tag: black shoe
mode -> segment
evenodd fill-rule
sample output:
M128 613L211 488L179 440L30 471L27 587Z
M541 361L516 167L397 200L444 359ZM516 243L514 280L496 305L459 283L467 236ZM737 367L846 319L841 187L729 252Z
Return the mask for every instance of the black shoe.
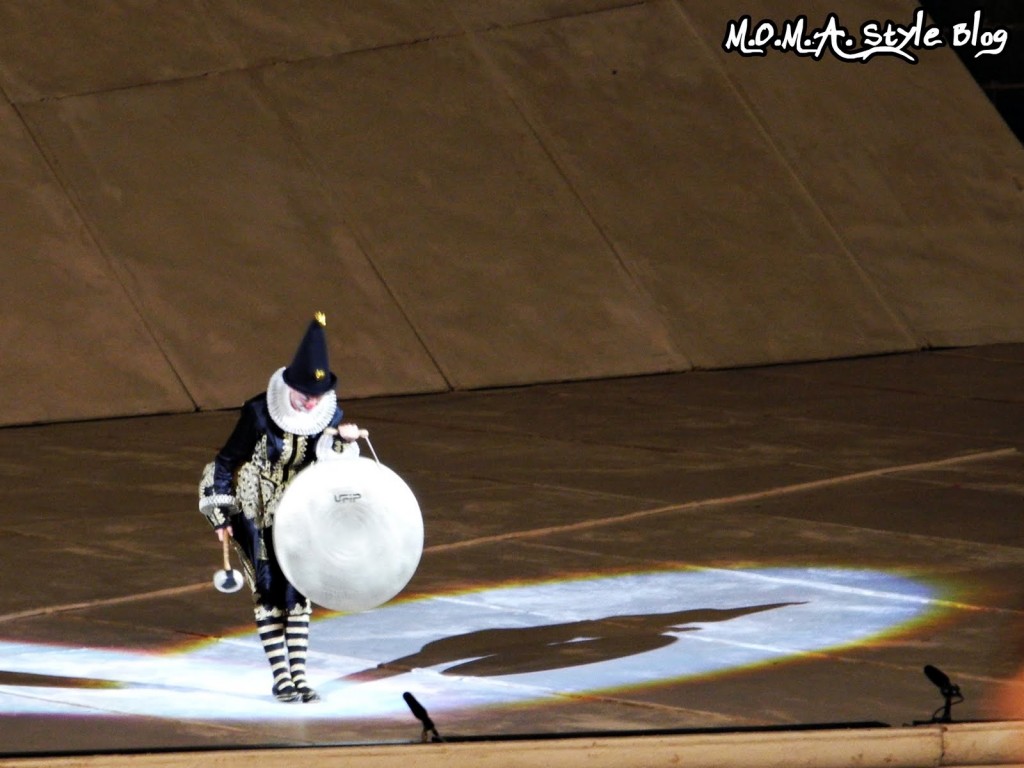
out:
M302 702L306 703L320 701L320 696L315 690L305 685L299 685L296 689L297 693L301 698Z
M300 696L299 692L290 680L284 680L274 684L272 689L272 693L277 700L283 702L294 702L299 700Z

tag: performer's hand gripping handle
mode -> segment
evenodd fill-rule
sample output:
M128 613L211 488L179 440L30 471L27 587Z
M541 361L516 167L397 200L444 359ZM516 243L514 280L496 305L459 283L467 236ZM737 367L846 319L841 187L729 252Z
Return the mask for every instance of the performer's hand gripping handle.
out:
M364 429L360 429L356 424L350 423L344 423L335 428L330 428L324 431L329 434L336 435L346 442L352 442L360 438L366 439L369 435L368 431Z
M337 428L329 428L324 430L324 435L332 437L336 435L346 442L353 442L358 439L363 439L369 448L376 462L380 463L372 444L369 439L369 434L368 430L359 428L356 424L349 423L339 425ZM318 446L318 456L320 451Z

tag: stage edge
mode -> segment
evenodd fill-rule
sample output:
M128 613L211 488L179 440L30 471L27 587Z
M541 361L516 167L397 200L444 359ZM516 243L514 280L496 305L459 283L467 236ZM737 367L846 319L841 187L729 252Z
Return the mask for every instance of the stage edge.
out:
M25 756L0 758L1 768L252 768L292 768L299 761L306 768L342 765L361 768L449 768L453 765L496 768L701 768L904 768L1024 765L1024 722L987 722L895 728L844 729L805 731L779 731L610 738L589 738L447 743L251 749L34 757Z

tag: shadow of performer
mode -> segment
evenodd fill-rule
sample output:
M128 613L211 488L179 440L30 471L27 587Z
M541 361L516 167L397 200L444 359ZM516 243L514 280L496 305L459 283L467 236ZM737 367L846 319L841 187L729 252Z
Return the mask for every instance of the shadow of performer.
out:
M725 621L756 613L803 603L775 603L727 609L693 609L660 614L635 614L532 627L486 629L438 639L423 646L420 651L341 678L345 682L364 682L396 676L415 668L425 668L448 664L442 674L481 677L533 673L603 662L659 649L677 642L676 633L700 630L695 624Z

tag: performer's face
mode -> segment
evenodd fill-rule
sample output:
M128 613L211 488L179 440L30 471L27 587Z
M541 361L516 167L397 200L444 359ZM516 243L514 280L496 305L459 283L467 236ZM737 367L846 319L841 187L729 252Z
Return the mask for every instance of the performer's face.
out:
M321 399L320 395L307 395L290 388L289 393L290 404L295 410L302 411L309 411L316 407Z

